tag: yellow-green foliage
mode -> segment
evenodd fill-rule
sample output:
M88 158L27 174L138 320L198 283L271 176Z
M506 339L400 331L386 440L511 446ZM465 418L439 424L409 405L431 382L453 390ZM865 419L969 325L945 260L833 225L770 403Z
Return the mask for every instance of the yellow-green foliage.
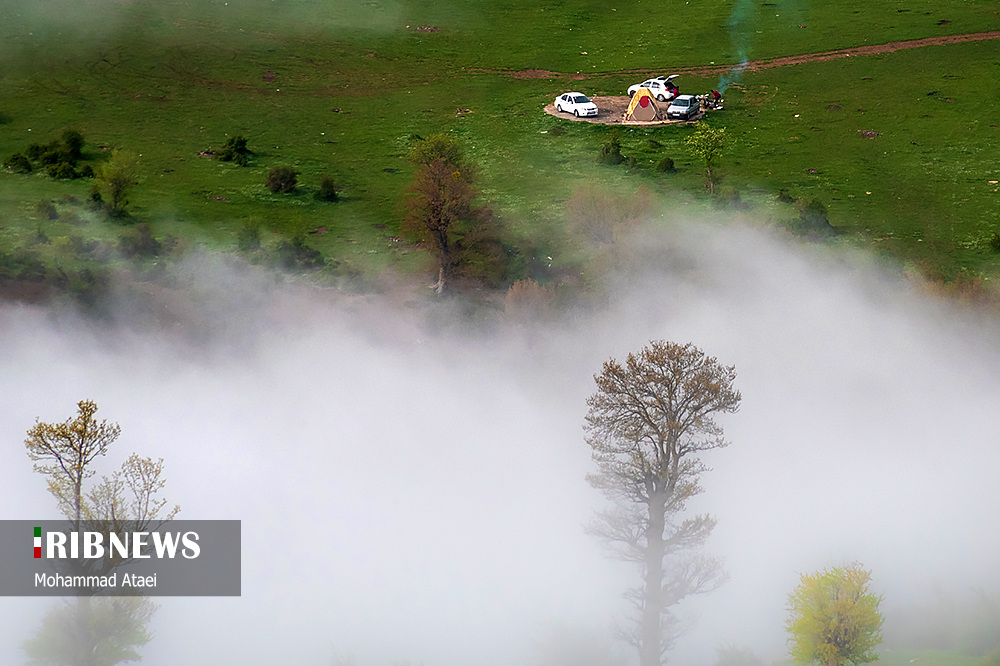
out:
M789 596L789 610L791 615L786 625L791 655L795 662L802 664L818 662L824 666L839 666L872 662L878 659L873 649L882 641L881 629L884 619L878 610L882 597L869 591L870 573L856 563L842 568L836 568L813 574L802 574L799 585Z

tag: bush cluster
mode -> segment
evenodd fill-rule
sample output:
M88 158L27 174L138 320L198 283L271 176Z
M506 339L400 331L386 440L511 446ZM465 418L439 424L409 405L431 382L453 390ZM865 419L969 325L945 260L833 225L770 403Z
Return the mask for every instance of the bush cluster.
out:
M14 153L4 163L5 167L15 172L24 174L32 172L36 163L39 168L44 167L50 177L60 179L70 179L95 176L90 164L78 165L83 158L82 148L86 144L83 136L78 130L66 129L60 139L55 139L46 144L32 143L24 153Z
M120 247L122 254L130 258L146 258L156 256L162 251L162 244L153 236L152 229L148 223L141 223L136 225L133 231L122 235L120 239Z
M319 251L306 245L303 239L298 237L288 241L282 241L275 247L278 262L284 268L289 271L314 269L323 267L326 262Z

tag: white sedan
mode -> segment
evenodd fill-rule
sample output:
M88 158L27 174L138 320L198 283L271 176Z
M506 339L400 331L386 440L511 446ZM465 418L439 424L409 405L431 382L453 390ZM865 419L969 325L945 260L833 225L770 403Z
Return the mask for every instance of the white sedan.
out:
M645 88L649 89L656 101L665 102L677 96L677 87L672 81L678 77L676 74L665 77L662 76L647 80L641 83L632 85L628 89L628 94L631 98L640 88Z
M570 92L557 97L555 103L555 107L558 112L571 113L577 117L598 116L598 106L593 102L584 94L577 92Z

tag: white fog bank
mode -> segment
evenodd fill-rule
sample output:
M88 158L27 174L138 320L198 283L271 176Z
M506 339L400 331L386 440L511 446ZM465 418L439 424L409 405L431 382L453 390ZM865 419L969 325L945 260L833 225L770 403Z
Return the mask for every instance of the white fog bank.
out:
M712 453L693 511L711 511L720 522L707 548L726 557L731 582L687 607L699 622L672 654L673 663L711 664L722 641L746 644L770 661L784 655L784 604L800 573L857 560L869 568L888 605L915 602L929 582L997 588L1000 556L1000 437L995 423L1000 396L999 326L930 300L859 255L792 243L749 228L680 223L670 231L643 239L632 263L643 268L609 281L607 304L543 327L433 322L453 315L448 307L401 307L375 297L345 298L273 286L273 281L208 258L188 265L200 279L183 308L199 335L185 330L93 325L69 315L16 305L0 305L0 505L5 519L56 518L55 506L23 450L24 433L36 420L64 421L84 397L98 401L99 416L120 423L124 433L100 471L107 474L132 452L166 459L169 499L182 505L181 517L243 520L243 597L236 599L163 599L142 664L328 665L334 655L354 654L358 664L497 665L532 663L538 637L554 624L605 628L621 608L620 591L639 580L628 565L607 558L582 528L604 501L583 479L593 467L581 432L586 401L602 361L636 350L651 339L690 341L737 370L743 408L722 422L732 446ZM34 630L47 602L0 598L0 664L21 664L18 644Z

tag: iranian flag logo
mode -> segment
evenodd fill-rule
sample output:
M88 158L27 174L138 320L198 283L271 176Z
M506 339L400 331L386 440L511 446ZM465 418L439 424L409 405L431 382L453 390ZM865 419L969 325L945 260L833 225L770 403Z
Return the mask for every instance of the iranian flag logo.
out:
M42 556L42 544L41 527L36 526L34 529L34 558L39 560Z

